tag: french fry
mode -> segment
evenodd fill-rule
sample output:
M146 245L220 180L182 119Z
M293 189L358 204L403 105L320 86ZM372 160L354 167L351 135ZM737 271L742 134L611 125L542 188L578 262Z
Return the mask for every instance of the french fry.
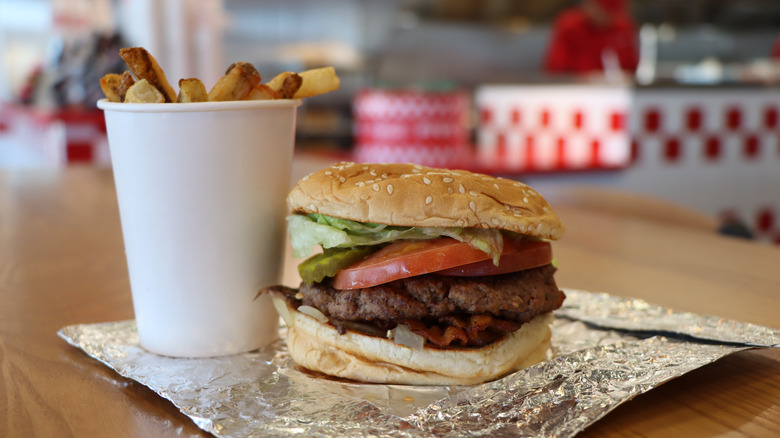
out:
M162 94L166 102L175 102L177 97L175 92L169 83L162 69L154 57L141 47L133 47L131 48L124 48L120 49L120 55L138 79L145 79L151 85L158 89Z
M261 76L251 64L244 62L239 62L230 65L227 70L224 76L220 78L208 94L208 101L219 101L242 100L246 98L261 80Z
M250 93L245 100L268 100L281 99L282 97L281 93L271 88L266 84L258 84Z
M124 101L130 103L162 103L166 102L164 95L154 86L150 82L145 79L141 79L133 84L127 91Z
M113 73L111 73L103 76L100 80L100 86L103 92L107 99L111 102L121 102L122 100L119 94L119 88L121 81L121 75Z
M177 102L181 103L200 102L204 102L208 100L208 94L204 85L198 78L191 78L187 79L180 79L178 84L179 86L179 93L177 98Z
M340 80L336 74L335 69L331 66L309 70L299 73L303 80L301 86L293 97L297 99L311 97L327 93L338 89L340 84Z
M132 75L129 71L124 71L121 77L121 80L118 91L121 101L124 101L126 96L127 92L132 85L134 85L135 81Z
M293 72L284 72L279 74L266 84L281 95L281 98L288 99L292 99L301 86L303 81L302 77L298 74Z
M308 70L300 73L290 72L283 72L264 84L261 83L261 76L252 64L245 62L232 63L211 90L207 91L203 83L197 78L180 79L178 95L173 89L156 59L143 47L120 48L120 55L130 69L122 74L108 74L100 79L100 86L109 101L140 103L175 102L183 103L213 101L295 99L311 97L337 90L340 85L340 80L332 66Z

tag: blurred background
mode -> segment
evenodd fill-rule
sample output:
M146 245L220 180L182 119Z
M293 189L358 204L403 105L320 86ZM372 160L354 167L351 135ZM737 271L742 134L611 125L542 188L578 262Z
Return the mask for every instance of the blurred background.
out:
M199 77L210 88L233 61L251 61L267 81L279 72L333 65L342 79L339 91L307 100L299 111L296 153L362 161L411 161L429 165L465 168L525 180L540 189L561 185L595 185L642 193L682 203L740 228L759 241L780 242L780 0L551 0L543 2L512 0L264 0L0 0L0 168L46 168L82 165L111 166L102 114L94 105L102 95L97 81L105 74L127 69L117 54L120 47L144 46L158 59L172 83L186 77Z

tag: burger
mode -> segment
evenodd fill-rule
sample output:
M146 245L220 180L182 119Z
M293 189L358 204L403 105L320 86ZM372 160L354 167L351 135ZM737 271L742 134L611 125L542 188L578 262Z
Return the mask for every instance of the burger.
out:
M342 162L308 175L295 185L287 199L291 214L286 218L294 257L307 258L297 267L303 281L298 289L281 286L266 287L261 293L271 293L276 307L287 325L287 348L292 359L302 367L333 376L365 382L429 385L475 384L488 381L547 359L550 347L552 311L560 307L565 297L556 285L550 240L561 238L565 228L542 196L522 182L459 170L438 169L412 164L369 164Z

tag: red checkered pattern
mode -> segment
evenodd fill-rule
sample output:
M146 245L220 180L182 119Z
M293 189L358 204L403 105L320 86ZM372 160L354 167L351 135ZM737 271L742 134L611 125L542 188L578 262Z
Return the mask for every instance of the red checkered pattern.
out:
M736 148L744 160L757 160L762 149L776 147L778 142L780 101L775 93L752 90L710 90L706 92L680 90L637 93L631 114L632 136L639 149L660 145L663 151L663 158L670 163L679 162L683 157L681 145L688 145L697 152L685 151L699 154L704 162L717 163L725 157L728 147Z
M780 243L780 188L780 93L771 89L727 89L702 90L688 89L650 90L636 94L631 115L632 134L636 152L631 172L638 175L653 175L669 196L676 196L680 201L723 218L737 219L743 223L762 241Z
M611 169L624 167L630 163L631 149L626 122L627 114L630 107L630 91L624 87L536 86L484 86L477 91L476 102L479 112L479 125L477 137L477 157L481 166L499 172L513 172Z
M468 132L469 96L463 92L436 93L412 91L364 90L357 95L354 102L355 143L355 160L362 162L412 162L424 165L442 167L463 167L469 160Z

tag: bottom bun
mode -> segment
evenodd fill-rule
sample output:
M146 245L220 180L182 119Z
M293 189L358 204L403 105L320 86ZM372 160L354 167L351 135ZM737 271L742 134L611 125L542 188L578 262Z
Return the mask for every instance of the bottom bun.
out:
M321 323L313 317L299 312L290 306L287 300L274 296L274 304L288 326L287 339L288 351L295 362L305 368L330 375L364 382L424 385L467 385L485 382L548 359L551 332L549 327L553 319L552 313L538 316L518 329L486 347L475 349L437 349L431 348L415 349L396 343L392 340L349 331L342 335L331 325Z

